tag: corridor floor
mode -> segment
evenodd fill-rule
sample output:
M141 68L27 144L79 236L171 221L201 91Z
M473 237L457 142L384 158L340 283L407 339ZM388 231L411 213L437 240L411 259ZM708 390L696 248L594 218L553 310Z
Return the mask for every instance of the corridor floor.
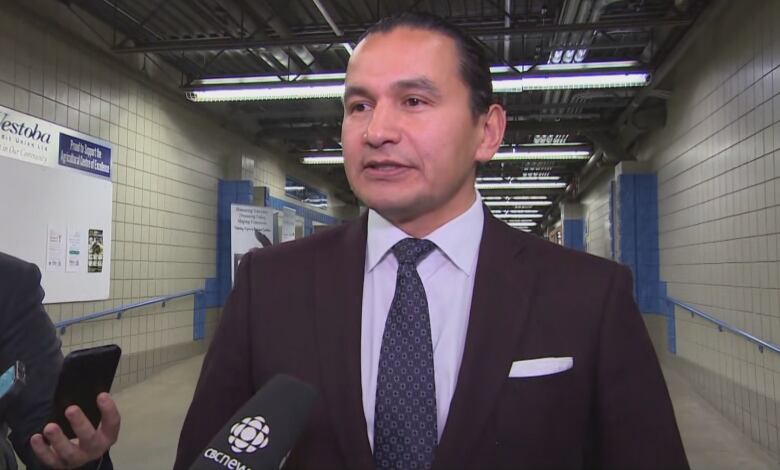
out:
M203 357L198 356L177 364L137 385L124 389L114 395L122 413L122 426L120 439L111 452L117 470L163 470L172 468L177 441L186 410L190 402ZM780 468L780 463L746 438L711 406L701 398L676 371L666 367L664 371L673 401L688 458L693 470L775 470Z

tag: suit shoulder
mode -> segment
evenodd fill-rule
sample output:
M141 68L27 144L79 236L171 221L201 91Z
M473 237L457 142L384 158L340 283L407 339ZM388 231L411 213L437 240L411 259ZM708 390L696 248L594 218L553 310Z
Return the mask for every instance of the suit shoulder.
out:
M263 248L256 248L250 251L252 260L275 261L290 261L302 258L307 258L313 255L317 250L326 250L334 246L342 240L347 231L355 228L353 225L359 222L354 221L331 227L322 231L303 238L290 241Z
M532 250L546 265L553 269L571 273L575 275L604 273L611 274L620 269L626 269L623 265L615 261L585 252L562 246L539 237L518 231L519 236L523 238L523 242L528 244L527 249Z
M40 271L36 265L4 253L0 253L0 282L4 287L0 289L0 320L6 321L15 315L11 310L11 305L18 299L35 299L42 300L43 296L43 291L40 286L41 275Z
M40 271L36 265L10 255L0 252L0 278L5 283L10 283L13 285L20 285L25 283L40 284Z

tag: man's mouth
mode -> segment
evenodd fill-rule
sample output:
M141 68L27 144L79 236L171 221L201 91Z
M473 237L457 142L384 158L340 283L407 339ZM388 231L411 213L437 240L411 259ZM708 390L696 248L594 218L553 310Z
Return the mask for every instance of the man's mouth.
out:
M406 173L411 167L395 161L385 160L381 160L377 161L371 161L365 164L364 169L364 173L370 177L382 179L399 177Z
M403 168L408 168L404 165L400 164L396 162L388 161L380 161L376 162L370 162L365 166L367 169L379 171L391 171Z

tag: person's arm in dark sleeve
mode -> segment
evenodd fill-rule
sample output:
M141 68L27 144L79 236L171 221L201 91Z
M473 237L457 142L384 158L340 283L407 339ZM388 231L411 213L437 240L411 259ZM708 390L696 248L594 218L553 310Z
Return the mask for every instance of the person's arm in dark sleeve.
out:
M250 352L250 331L249 324L251 289L251 272L252 256L251 252L243 257L236 273L236 283L226 302L220 322L205 358L193 399L184 422L180 436L174 470L185 470L194 462L198 454L225 423L254 393Z
M596 460L594 468L607 469L658 469L673 470L689 468L675 418L671 402L655 351L633 297L631 272L622 266L615 270L602 319L599 348L596 415L598 433L596 437Z
M42 468L30 445L30 437L41 430L52 415L52 400L62 363L61 344L51 320L42 305L44 293L40 285L40 272L35 265L19 263L18 268L14 265L12 275L7 277L11 284L4 286L9 293L5 311L2 320L3 328L0 332L0 356L4 362L22 361L26 368L26 385L19 395L15 398L6 411L5 418L11 430L9 438L16 452L28 468L33 469Z

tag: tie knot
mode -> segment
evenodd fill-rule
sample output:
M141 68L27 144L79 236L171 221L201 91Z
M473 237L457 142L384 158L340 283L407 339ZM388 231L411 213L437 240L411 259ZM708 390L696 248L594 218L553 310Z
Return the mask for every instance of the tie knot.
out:
M400 264L409 264L416 265L419 260L427 254L431 252L436 246L434 243L428 240L412 238L407 238L400 241L393 246L392 251L399 263Z

